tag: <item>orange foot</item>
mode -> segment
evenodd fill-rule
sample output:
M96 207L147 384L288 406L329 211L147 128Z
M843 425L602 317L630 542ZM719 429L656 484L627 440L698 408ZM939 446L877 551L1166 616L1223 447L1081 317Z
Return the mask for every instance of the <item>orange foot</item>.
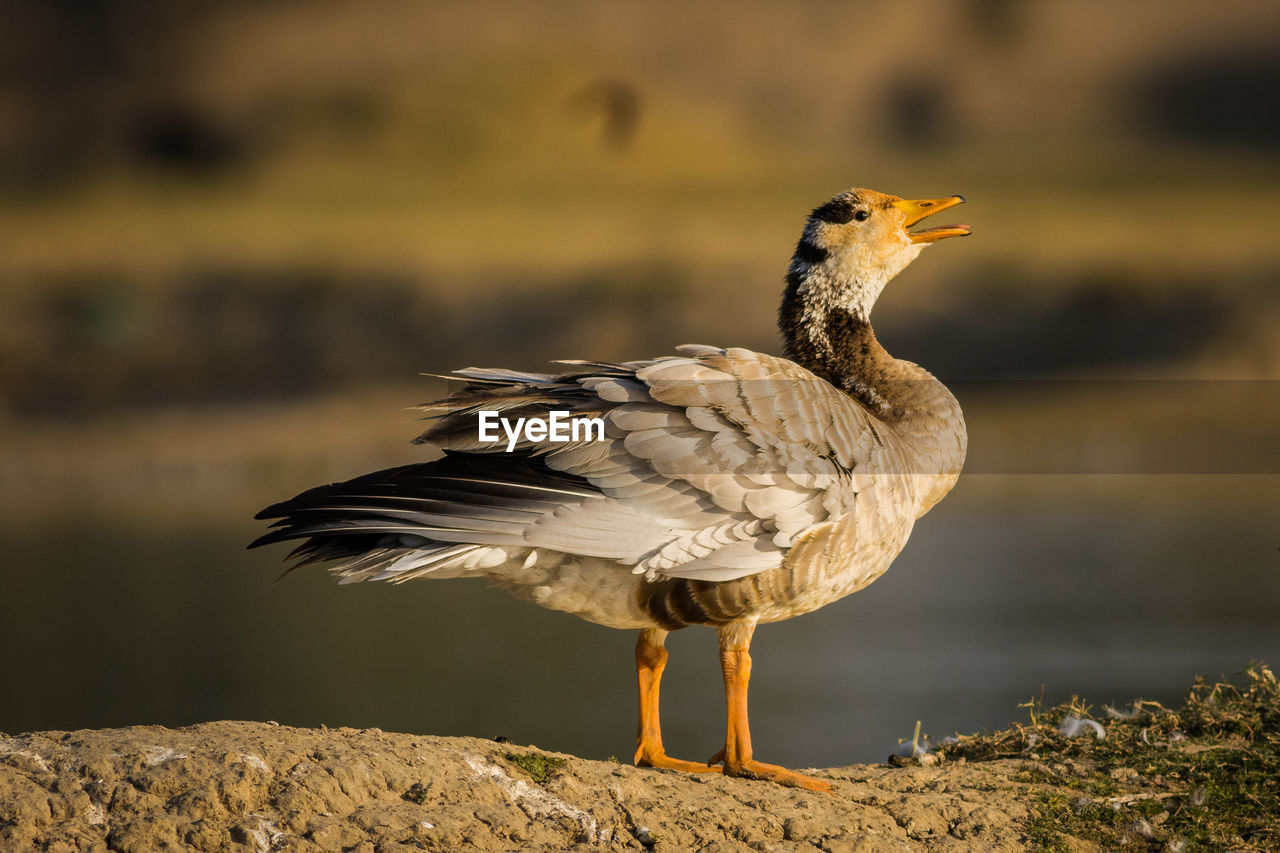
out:
M643 749L637 751L634 761L636 766L675 770L686 772L706 772L719 773L723 771L716 765L682 760L669 757L660 749Z
M724 775L734 777L764 780L790 787L795 787L818 792L833 793L832 785L828 781L804 775L780 766L748 759L731 764L725 761L723 749L710 760L709 764L724 764Z
M782 767L748 759L739 766L733 767L725 767L724 771L726 775L739 777L768 780L785 786L796 787L818 792L833 793L833 787L828 781L804 775Z

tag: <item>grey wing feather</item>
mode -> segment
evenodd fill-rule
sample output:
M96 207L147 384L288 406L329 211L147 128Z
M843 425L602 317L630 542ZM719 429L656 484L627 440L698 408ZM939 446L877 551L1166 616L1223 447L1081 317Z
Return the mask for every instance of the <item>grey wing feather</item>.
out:
M605 443L544 450L540 457L548 467L581 477L629 512L624 519L589 518L588 504L538 520L536 527L540 546L614 557L640 573L723 581L779 566L790 543L803 531L850 510L854 495L849 472L867 461L875 443L867 438L873 418L854 400L792 362L744 350L687 345L679 356L622 365L573 362L585 372L548 381L566 389L570 382L596 396L607 424ZM447 414L426 435L429 441L453 415ZM560 398L578 402L576 390ZM638 556L633 549L647 545L650 550ZM546 393L546 385L527 394Z
M259 517L277 518L275 529L256 542L307 539L296 553L305 560L344 558L343 576L405 578L457 561L489 559L482 546L518 546L616 560L621 571L712 581L732 580L779 566L797 535L850 510L856 490L850 473L865 465L876 444L874 418L846 395L792 362L746 350L686 345L679 356L631 363L565 362L573 370L560 375L477 368L457 372L466 384L444 399L421 407L434 422L419 439L457 451L438 461L388 471L311 491L264 511ZM526 417L564 409L576 417L603 417L605 440L518 446L516 454L478 440L478 413L485 408Z

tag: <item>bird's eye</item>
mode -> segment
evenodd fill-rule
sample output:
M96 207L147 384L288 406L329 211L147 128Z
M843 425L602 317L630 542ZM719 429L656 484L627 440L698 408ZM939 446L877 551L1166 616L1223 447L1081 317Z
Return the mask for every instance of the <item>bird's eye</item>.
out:
M864 221L868 219L870 215L868 211L863 209L855 211L854 217L858 222Z

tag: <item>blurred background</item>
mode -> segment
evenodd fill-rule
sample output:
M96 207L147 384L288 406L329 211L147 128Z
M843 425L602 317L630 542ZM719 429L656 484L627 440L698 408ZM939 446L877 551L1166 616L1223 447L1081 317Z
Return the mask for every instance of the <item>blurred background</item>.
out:
M807 211L851 184L918 198L963 192L974 237L933 248L887 289L875 317L882 343L949 381L967 410L972 456L958 487L918 528L891 572L861 594L756 634L753 720L760 757L802 767L880 760L920 721L933 736L1005 725L1029 697L1176 701L1193 679L1280 658L1280 238L1280 18L1267 0L1143 0L1117 5L1001 0L950 2L469 3L35 0L9 3L0 37L0 600L0 731L245 719L508 738L592 757L630 759L634 723L633 638L515 601L473 582L338 587L318 568L276 581L284 548L247 552L257 509L312 485L429 457L410 406L441 394L444 384L417 374L474 365L538 369L552 358L636 359L691 342L780 350L773 322L788 260ZM714 634L696 629L672 636L663 721L673 755L710 756L724 733Z

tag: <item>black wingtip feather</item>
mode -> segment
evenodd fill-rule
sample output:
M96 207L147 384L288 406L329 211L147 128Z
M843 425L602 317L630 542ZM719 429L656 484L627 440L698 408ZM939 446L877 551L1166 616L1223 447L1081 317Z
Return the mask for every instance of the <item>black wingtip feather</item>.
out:
M575 501L602 493L586 479L547 468L543 460L526 453L494 455L447 451L444 457L433 461L385 469L348 480L308 489L291 499L272 504L254 515L257 520L272 520L271 528L246 546L251 549L285 541L305 539L285 560L298 560L295 569L310 563L353 558L385 544L387 535L413 534L432 542L430 529L405 518L405 504L446 506L462 520L470 512L501 510L517 517L524 511L535 515L549 504Z

